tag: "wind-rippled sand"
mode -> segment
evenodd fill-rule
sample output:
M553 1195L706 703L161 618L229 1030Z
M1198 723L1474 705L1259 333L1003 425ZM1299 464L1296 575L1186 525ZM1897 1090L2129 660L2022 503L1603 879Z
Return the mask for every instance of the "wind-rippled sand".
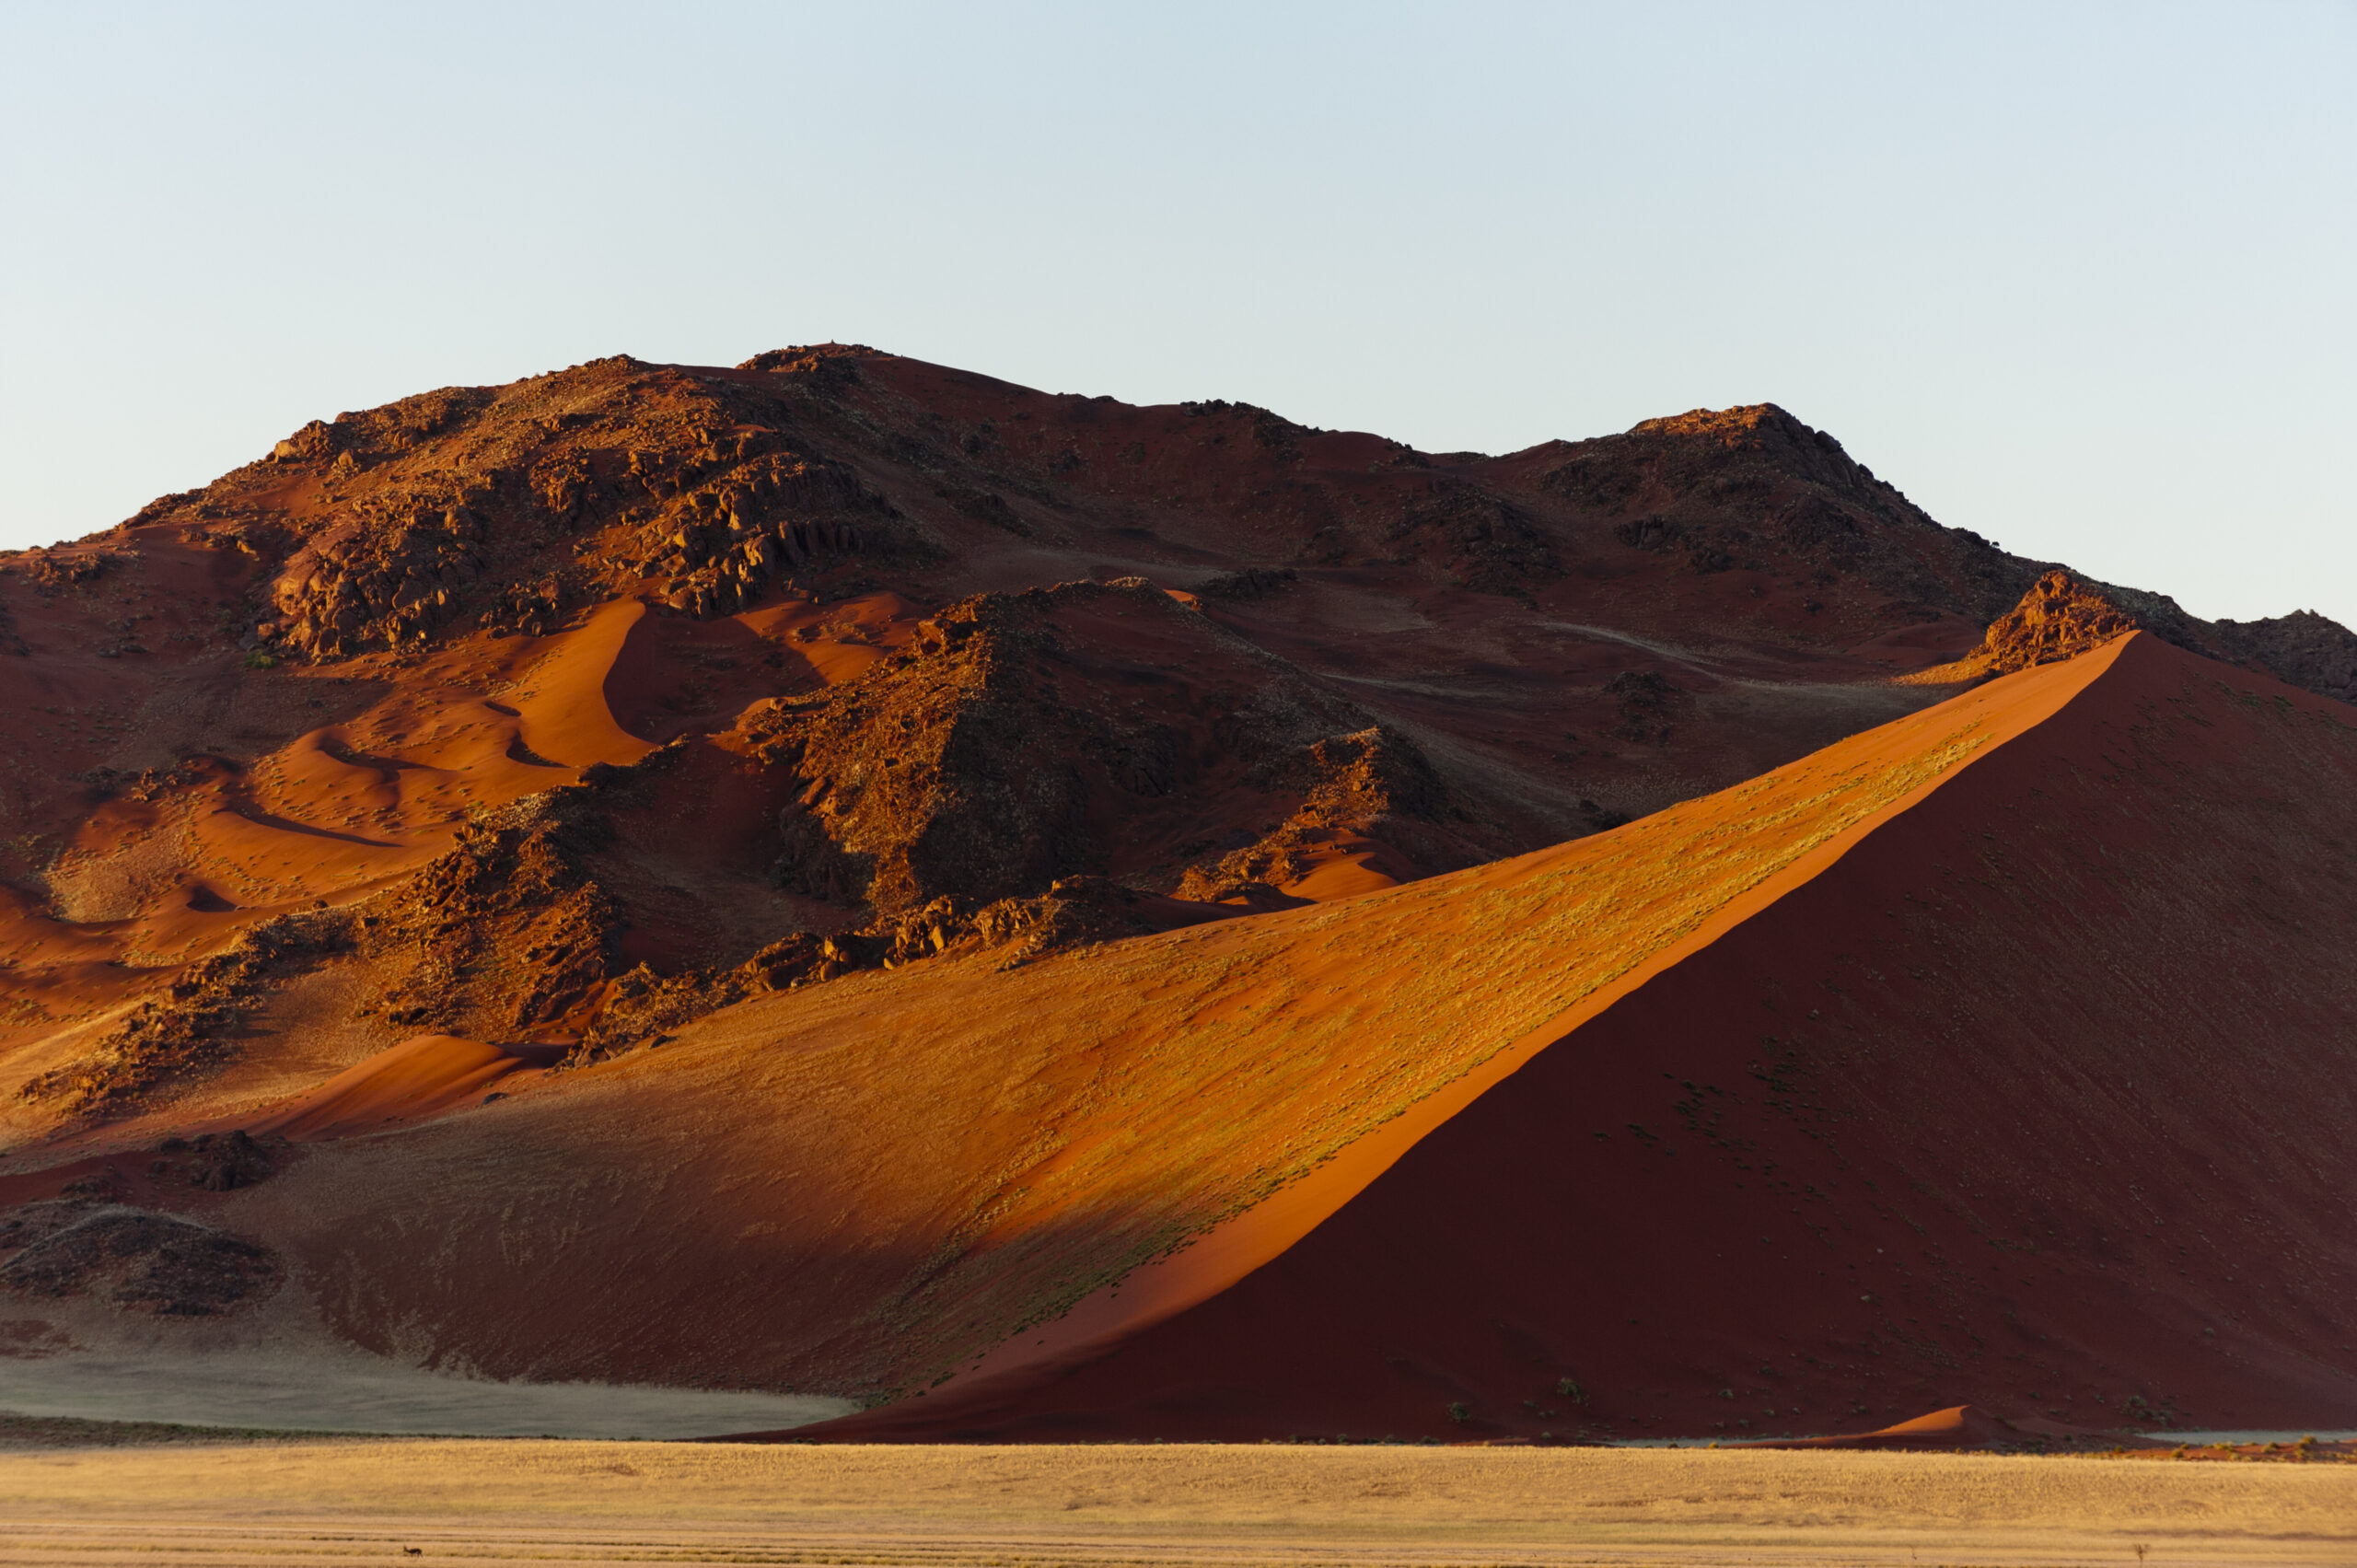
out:
M884 1564L2106 1563L2345 1563L2357 1560L2357 1464L2208 1464L1887 1453L1157 1446L958 1447L347 1440L0 1453L0 1565L415 1562L420 1561L850 1562Z

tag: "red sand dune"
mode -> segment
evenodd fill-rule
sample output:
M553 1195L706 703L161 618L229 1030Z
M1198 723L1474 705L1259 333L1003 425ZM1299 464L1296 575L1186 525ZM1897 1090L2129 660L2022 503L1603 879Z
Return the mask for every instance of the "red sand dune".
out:
M998 1373L835 1424L843 1436L1255 1435L1291 1430L1416 1434L1808 1430L1964 1394L2002 1412L2119 1424L2171 1411L2210 1425L2347 1421L2357 1414L2357 1249L2347 1231L2351 981L2336 953L2357 907L2345 829L2357 787L2357 726L2348 710L2227 672L2140 636L2059 669L2090 682L2062 707L1843 846L1840 858L1553 1044L1430 1132L1356 1196L1231 1286L1142 1331Z
M1922 1449L1980 1447L2026 1444L2032 1435L2022 1428L1967 1404L1940 1410L1866 1433L1804 1438L1751 1441L1729 1446L1747 1447L1811 1447Z
M714 369L605 361L499 389L451 389L301 431L276 453L88 540L0 562L0 1132L10 1202L87 1179L145 1204L192 1205L280 1250L337 1331L505 1375L789 1386L877 1400L843 1434L1567 1436L1841 1430L1965 1400L2018 1424L2343 1423L2356 1413L2351 1238L2351 709L2178 649L2247 658L2347 696L2357 639L2315 618L2209 627L2140 598L2152 634L2110 642L2125 614L2097 589L2058 575L1953 663L2043 568L1935 525L1826 437L1771 407L1700 413L1506 456L1433 455L1222 402L1135 410L835 345ZM297 1133L309 1147L254 1185L190 1189L191 1162L151 1159L170 1134L238 1127ZM2018 670L1968 692L1887 678Z
M301 1139L381 1131L386 1125L419 1120L478 1101L505 1077L531 1067L545 1067L553 1058L550 1052L528 1052L447 1035L422 1035L377 1053L253 1123L249 1131Z
M2351 988L2339 951L2357 908L2342 825L2357 778L2351 712L2134 636L2073 661L2019 673L1709 798L1559 848L1361 897L1063 954L1015 970L951 960L756 999L682 1028L675 1043L526 1086L505 1101L386 1136L331 1143L216 1212L283 1249L321 1288L333 1326L365 1345L424 1342L492 1372L867 1391L893 1401L831 1429L844 1437L1762 1435L1837 1429L1963 1400L2015 1422L2340 1424L2357 1415L2357 1249L2347 1234Z
M1819 1448L1924 1450L1982 1449L2128 1453L2149 1456L2170 1450L2181 1458L2189 1451L2163 1427L2148 1432L2072 1424L2036 1416L2006 1421L1971 1404L1945 1408L1868 1432L1814 1436L1723 1442L1718 1446L1745 1448ZM2210 1457L2250 1457L2278 1450L2277 1443L2203 1444ZM2293 1457L2333 1458L2352 1446L2346 1443L2317 1443L2311 1436Z

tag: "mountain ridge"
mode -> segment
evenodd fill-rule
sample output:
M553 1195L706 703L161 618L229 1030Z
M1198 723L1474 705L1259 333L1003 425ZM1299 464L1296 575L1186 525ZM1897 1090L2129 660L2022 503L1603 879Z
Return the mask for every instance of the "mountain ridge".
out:
M551 785L587 791L610 817L554 875L583 912L567 935L446 932L501 975L387 974L367 1016L493 1038L617 1049L725 996L978 940L1054 944L1386 886L1596 830L1726 784L1935 698L1938 679L1979 678L1955 657L2035 585L2040 566L1934 523L1825 435L1772 404L1689 412L1496 458L1434 454L1219 401L1146 409L1029 389L848 344L758 354L736 368L665 366L618 355L500 388L448 388L301 428L260 459L75 546L0 558L0 589L41 751L13 759L0 866L35 946L112 953L115 971L75 970L62 1010L18 984L27 1022L116 1007L261 923L371 895ZM2120 615L2212 657L2274 657L2323 691L2357 679L2357 640L2322 618L2209 627L2160 598L2091 586ZM226 1012L169 1049L123 1035L33 1065L29 1109L128 1104L162 1082L120 1051L183 1075L230 1054ZM667 833L652 770L722 792L725 853ZM311 865L320 832L350 841L343 869ZM384 942L359 927L324 941L363 956ZM501 695L556 681L534 713ZM505 734L495 758L455 737Z
M2321 1142L2351 1132L2336 930L2347 923L2351 637L2319 616L2216 624L1940 527L1826 436L1771 404L1690 412L1501 457L1429 453L1218 401L1150 408L1056 395L853 347L823 344L711 368L609 359L497 389L450 389L303 428L261 459L77 545L0 558L0 1286L65 1344L187 1318L192 1347L264 1332L496 1376L749 1386L877 1404L842 1433L1269 1436L1297 1429L1601 1438L1658 1424L1759 1436L1768 1418L1977 1404L2004 1420L2346 1417L2349 1376L2328 1344L2352 1260L2315 1216L2345 1201ZM2204 1241L2171 1255L2134 1216L2154 1203ZM1928 1240L1876 1263L1852 1244L1894 1225ZM2107 1358L2077 1304L2095 1300L2126 1337ZM1722 1268L1745 1226L1761 1267ZM2327 695L2254 671L2262 652ZM1848 1337L1804 1349L1810 1315Z

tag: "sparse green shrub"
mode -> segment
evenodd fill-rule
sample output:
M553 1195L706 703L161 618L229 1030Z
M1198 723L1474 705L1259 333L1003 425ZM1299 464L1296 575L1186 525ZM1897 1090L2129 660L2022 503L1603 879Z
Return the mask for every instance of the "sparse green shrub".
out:
M1459 1400L1449 1404L1446 1408L1448 1417L1453 1423L1463 1423L1469 1420L1469 1411L1468 1406Z

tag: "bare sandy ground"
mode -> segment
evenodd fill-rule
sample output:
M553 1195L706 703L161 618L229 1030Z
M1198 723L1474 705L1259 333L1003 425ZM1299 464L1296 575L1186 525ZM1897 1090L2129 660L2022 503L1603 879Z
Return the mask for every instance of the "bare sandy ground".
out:
M0 1359L0 1407L29 1415L333 1432L516 1437L678 1439L724 1432L795 1426L846 1414L855 1408L847 1400L821 1397L611 1384L505 1382L443 1374L358 1353L293 1358L257 1350L195 1356L134 1353Z
M2345 1563L2357 1560L2357 1465L2226 1465L1912 1454L1173 1446L946 1447L430 1441L330 1442L145 1449L53 1449L0 1457L0 1565L263 1562L291 1563L446 1558L596 1563L642 1561L961 1564L1362 1563Z
M323 1331L304 1292L284 1289L258 1309L225 1317L140 1318L87 1300L41 1300L41 1318L14 1317L0 1298L0 1411L26 1417L285 1431L467 1437L668 1440L777 1427L785 1429L845 1415L857 1407L842 1399L737 1389L584 1381L493 1380L461 1366L428 1368L418 1358L372 1354Z

